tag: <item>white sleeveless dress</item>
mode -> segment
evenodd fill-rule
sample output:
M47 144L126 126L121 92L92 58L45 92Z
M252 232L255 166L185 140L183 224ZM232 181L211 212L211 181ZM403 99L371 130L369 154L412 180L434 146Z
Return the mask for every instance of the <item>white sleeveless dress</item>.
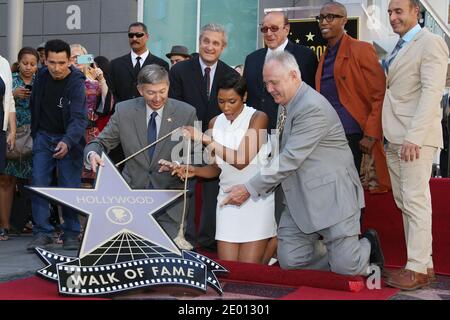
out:
M238 243L254 241L270 238L276 235L276 225L274 213L275 207L273 193L264 198L260 197L256 199L249 198L245 203L240 206L228 205L221 207L219 205L227 195L223 191L233 186L239 184L244 184L260 171L263 166L267 164L267 159L270 152L270 144L267 143L261 147L258 154L254 158L248 166L241 170L230 165L216 155L216 163L221 169L219 186L218 203L216 211L216 240ZM243 111L232 123L222 113L217 117L212 132L214 140L230 149L237 150L245 134L248 129L251 118L256 110L245 105Z

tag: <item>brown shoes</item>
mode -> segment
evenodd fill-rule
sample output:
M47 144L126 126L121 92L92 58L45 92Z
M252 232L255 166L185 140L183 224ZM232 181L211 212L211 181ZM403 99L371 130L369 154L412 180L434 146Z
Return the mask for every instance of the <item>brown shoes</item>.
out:
M427 271L428 276L431 283L435 283L437 282L437 278L434 271L434 268L428 268Z
M382 273L382 277L386 279L388 279L392 277L392 276L400 273L403 269L396 269L394 270L384 269ZM434 271L434 268L428 268L427 270L427 274L431 283L435 283L437 282L437 278Z
M407 269L403 269L399 272L392 272L390 277L385 280L386 284L390 286L404 290L410 291L419 289L428 286L431 282L429 274L424 274L416 272ZM434 275L434 269L433 272Z

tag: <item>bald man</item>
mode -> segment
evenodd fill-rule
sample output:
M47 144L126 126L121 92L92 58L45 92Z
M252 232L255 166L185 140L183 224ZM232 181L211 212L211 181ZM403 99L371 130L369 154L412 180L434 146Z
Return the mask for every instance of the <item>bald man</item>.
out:
M266 47L255 51L247 56L245 61L244 74L248 88L247 105L264 112L269 116L269 129L273 129L276 127L277 115L277 105L274 101L273 97L268 93L264 86L262 72L265 61L273 52L286 51L292 54L295 58L300 68L303 81L314 88L315 86L315 76L317 68L317 57L313 51L305 46L296 44L288 40L290 29L289 21L286 15L282 12L270 12L264 18L260 29L263 34Z

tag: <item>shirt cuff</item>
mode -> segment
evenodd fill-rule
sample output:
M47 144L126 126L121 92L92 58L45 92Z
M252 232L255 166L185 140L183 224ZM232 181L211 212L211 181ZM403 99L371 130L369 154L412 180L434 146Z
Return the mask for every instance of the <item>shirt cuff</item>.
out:
M249 193L250 193L251 197L259 197L260 195L258 191L257 192L255 188L253 188L253 186L249 183L245 183L244 185Z

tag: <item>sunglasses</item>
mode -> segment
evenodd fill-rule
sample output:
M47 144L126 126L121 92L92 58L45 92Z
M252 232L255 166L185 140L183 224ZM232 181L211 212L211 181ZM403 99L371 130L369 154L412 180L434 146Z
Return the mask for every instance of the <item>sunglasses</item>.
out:
M128 33L128 38L132 39L132 38L136 37L137 38L141 38L146 34L142 32L130 33L132 32Z
M326 15L320 15L315 17L316 19L319 23L322 23L324 19L328 22L332 22L335 18L344 18L344 16L335 14L328 14Z
M278 30L279 32L280 27L278 26L274 26L266 27L268 26L264 26L260 28L260 31L265 34L266 32L267 34L269 30L273 33L277 32ZM285 26L284 24L283 28Z

